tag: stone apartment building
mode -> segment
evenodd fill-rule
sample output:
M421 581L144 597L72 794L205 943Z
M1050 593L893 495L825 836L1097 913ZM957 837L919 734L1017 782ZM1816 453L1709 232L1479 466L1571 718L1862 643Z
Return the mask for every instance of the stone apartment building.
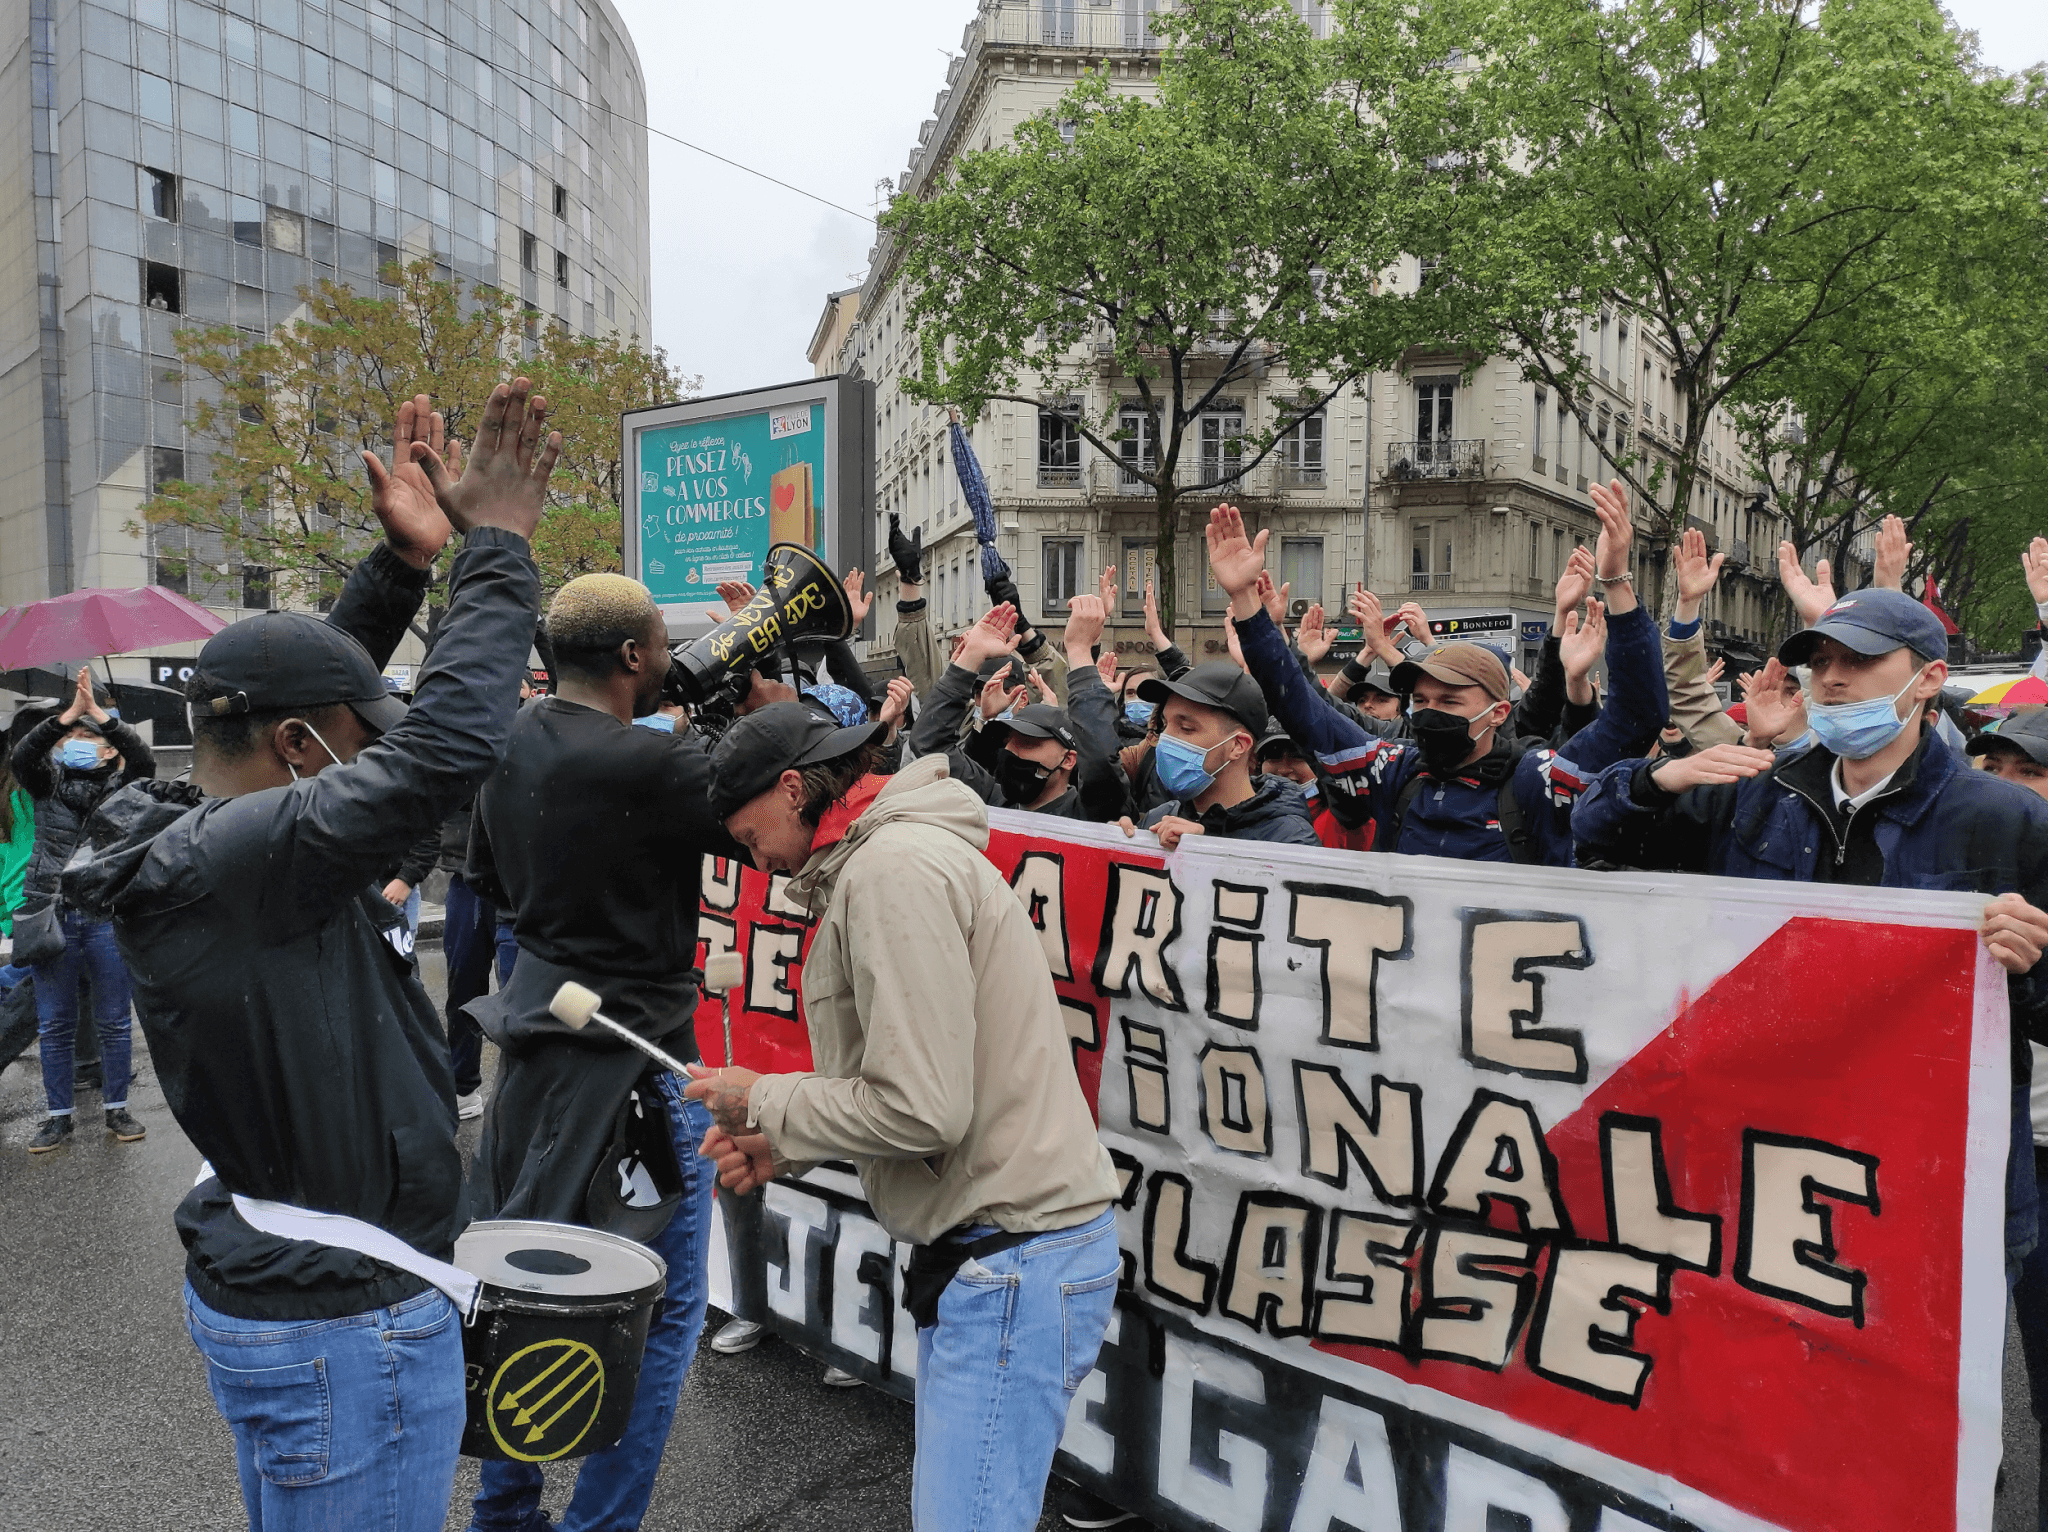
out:
M1503 644L1527 664L1550 626L1554 580L1573 546L1598 532L1586 490L1604 440L1613 451L1634 440L1655 456L1676 445L1669 355L1623 315L1587 315L1579 340L1597 379L1591 434L1513 362L1495 357L1463 377L1464 357L1420 350L1339 397L1237 484L1182 501L1177 536L1177 640L1197 661L1222 655L1224 598L1208 577L1200 530L1210 504L1227 497L1272 534L1273 559L1298 611L1315 599L1336 613L1352 583L1363 579L1391 609L1406 599ZM1049 408L994 403L970 432L997 510L1000 539L1032 621L1057 629L1066 599L1114 561L1123 593L1105 641L1140 664L1151 651L1141 620L1142 583L1153 559L1155 516L1150 489L1082 440L1060 416L1068 402L1100 415L1136 394L1131 379L1100 373L1085 399L1049 401ZM1119 90L1154 90L1160 50L1147 22L1154 0L983 0L895 189L915 194L960 153L1005 142L1020 121L1051 108L1085 71L1103 68ZM925 531L928 597L939 628L958 632L984 609L973 524L949 458L946 415L904 397L895 382L918 368L917 337L906 327L897 253L883 234L861 287L829 295L809 351L816 373L854 372L878 382L877 511ZM1691 517L1729 562L1709 615L1711 643L1738 664L1758 663L1780 621L1774 562L1780 525L1764 508L1761 483L1743 470L1731 422L1717 418ZM1298 387L1279 373L1249 381L1204 422L1201 451L1183 457L1184 474L1214 473L1233 437L1279 418L1278 393ZM1665 602L1663 541L1646 533L1638 542L1644 599ZM895 580L883 572L875 653L890 654ZM1324 7L1298 0L1309 26L1331 25ZM1413 284L1421 275L1412 259L1392 279Z

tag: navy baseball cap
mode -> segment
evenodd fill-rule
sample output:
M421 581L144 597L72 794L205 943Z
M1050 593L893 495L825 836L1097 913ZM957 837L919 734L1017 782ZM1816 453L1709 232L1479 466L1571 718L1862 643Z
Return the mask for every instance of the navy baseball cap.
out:
M1137 689L1141 701L1161 705L1174 696L1228 713L1246 727L1256 739L1266 732L1270 716L1262 690L1251 676L1230 661L1213 661L1196 666L1173 681L1155 675L1140 683Z
M2048 766L2048 707L2033 707L2020 710L1970 740L1966 746L1966 753L1972 757L1984 755L2003 744L2016 748L2037 765Z
M195 711L219 716L346 704L372 729L383 734L405 717L408 705L390 692L380 669L358 640L327 622L301 613L269 612L244 619L214 634L200 652L186 694Z
M1781 644L1776 658L1789 667L1808 663L1820 638L1832 638L1858 654L1874 657L1907 647L1927 661L1945 660L1948 652L1947 634L1939 618L1923 604L1899 590L1870 587L1841 597L1811 626L1792 635Z
M842 727L835 719L797 701L772 703L738 720L728 729L711 752L711 808L721 821L774 785L784 771L834 760L880 738L889 726L879 721L853 727Z
M1008 719L992 721L983 727L994 745L1002 747L1011 731L1026 738L1056 740L1066 749L1078 749L1069 714L1063 709L1047 704L1035 704L1019 709Z

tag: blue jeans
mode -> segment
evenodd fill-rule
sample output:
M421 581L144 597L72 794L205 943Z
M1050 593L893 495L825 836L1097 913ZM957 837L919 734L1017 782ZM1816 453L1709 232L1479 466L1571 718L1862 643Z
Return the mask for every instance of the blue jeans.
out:
M61 956L34 966L41 1063L49 1114L65 1115L73 1112L74 1044L78 1020L78 992L81 975L90 980L93 1018L99 1037L103 1064L103 1105L110 1110L126 1106L131 1079L130 980L114 939L111 923L66 910L61 917L66 946Z
M1048 1475L1073 1394L1093 1368L1111 1315L1121 1266L1112 1210L1084 1224L1044 1234L962 1269L941 1294L936 1325L919 1331L912 1522L917 1532L1028 1532L1038 1524Z
M499 984L501 992L509 983L518 952L514 928L510 920L500 918L495 928L494 937Z
M465 1415L464 1372L460 1321L452 1303L436 1289L387 1308L337 1319L310 1321L247 1320L221 1314L204 1304L186 1284L189 1333L206 1360L210 1392L234 1436L242 1495L251 1532L436 1532L444 1526Z
M488 992L495 939L495 912L493 904L470 888L461 874L453 874L446 894L443 945L447 973L446 1024L450 1058L457 1095L468 1095L480 1089L482 1032L462 1007Z
M693 1359L705 1317L707 1297L706 1273L714 1171L695 1151L713 1123L705 1107L682 1097L683 1080L665 1072L652 1078L666 1106L684 1180L683 1197L669 1226L649 1246L668 1264L665 1300L649 1332L633 1408L620 1442L585 1459L560 1532L630 1532L642 1525L677 1404L682 1380ZM485 1460L471 1525L475 1532L525 1532L548 1525L539 1509L544 1475L540 1465Z

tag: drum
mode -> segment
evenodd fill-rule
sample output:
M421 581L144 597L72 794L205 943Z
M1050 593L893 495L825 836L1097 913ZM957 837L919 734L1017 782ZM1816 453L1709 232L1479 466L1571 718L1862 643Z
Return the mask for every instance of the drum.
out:
M461 1453L477 1458L539 1463L584 1456L616 1444L624 1430L634 1402L649 1324L666 1287L666 1264L656 1253L628 1240L588 1228L529 1221L484 1221L471 1224L455 1245L455 1264L482 1282L476 1316L463 1332L467 1413Z

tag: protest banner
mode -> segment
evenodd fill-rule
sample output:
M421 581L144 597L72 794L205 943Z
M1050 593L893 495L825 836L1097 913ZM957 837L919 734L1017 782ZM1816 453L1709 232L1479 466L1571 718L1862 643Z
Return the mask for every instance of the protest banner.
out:
M1040 930L1083 1082L1122 1178L1123 1290L1099 1364L1076 1398L1056 1470L1167 1526L1246 1532L1486 1532L1495 1511L1534 1531L1988 1529L1999 1444L2003 1188L2011 1112L2005 977L1981 950L1976 896L1558 870L1187 839L1173 857L1109 828L993 811L989 852ZM715 1240L713 1295L832 1362L908 1397L916 1335L897 1298L905 1249L877 1224L849 1167L833 1166L735 1201ZM781 880L714 862L704 904L706 948L746 954L747 984L734 997L736 1062L768 1072L806 1067L799 997L805 918ZM707 1002L697 1029L708 1061L720 1059L718 1007Z

